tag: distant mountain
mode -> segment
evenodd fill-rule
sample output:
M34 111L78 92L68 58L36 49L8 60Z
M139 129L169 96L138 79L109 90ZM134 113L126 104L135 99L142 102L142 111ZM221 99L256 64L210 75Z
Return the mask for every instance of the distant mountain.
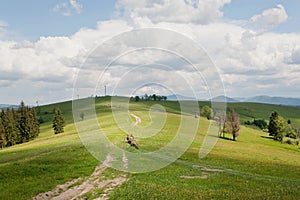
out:
M4 109L8 108L12 108L16 109L19 107L16 105L4 104L0 104L0 109L4 108Z
M167 96L167 100L173 101L180 100L196 100L196 98L184 96L182 95L174 95L176 94Z
M294 106L300 107L300 98L279 97L273 97L264 95L251 97L235 97L233 98L222 95L223 96L219 96L215 97L210 100L205 100L207 101L220 102L230 102L228 103L235 102L249 102L262 103L279 105ZM167 97L169 101L170 100L196 100L195 98L191 97L184 96L180 95L171 95Z
M281 105L296 106L300 106L300 98L295 98L279 97L261 96L256 96L254 97L250 97L245 99L244 102L254 102L261 103L274 104Z
M223 96L218 96L211 99L211 101L216 102L239 102L239 101L233 98L232 98L225 96L221 95Z

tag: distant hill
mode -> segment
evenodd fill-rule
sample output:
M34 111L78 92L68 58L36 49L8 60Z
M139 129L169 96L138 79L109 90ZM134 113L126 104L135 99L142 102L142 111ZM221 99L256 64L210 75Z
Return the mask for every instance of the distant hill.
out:
M232 98L225 96L218 96L213 98L212 97L211 101L216 102L239 102L239 101L233 98Z
M0 104L0 109L4 108L4 109L8 108L12 108L16 109L20 106L16 105L4 104Z
M182 95L174 95L176 94L168 96L167 95L167 100L173 101L180 100L196 100L196 98L184 96Z
M248 98L242 97L234 97L234 98L223 96L214 97L212 100L212 101L219 102L225 102L226 99L226 102L249 102L258 103L273 104L277 105L294 106L300 107L300 98L281 97L274 97L263 95L259 96L249 97Z
M279 97L261 96L257 96L253 97L247 98L242 101L247 102L254 102L261 103L274 104L281 105L296 106L300 106L300 98L295 98Z

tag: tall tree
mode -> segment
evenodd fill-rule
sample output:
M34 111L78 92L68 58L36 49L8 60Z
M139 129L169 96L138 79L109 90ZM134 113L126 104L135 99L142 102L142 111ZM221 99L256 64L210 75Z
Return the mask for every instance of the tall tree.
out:
M18 144L18 133L17 126L12 114L11 110L8 108L5 112L4 109L2 109L1 114L2 123L5 131L6 142L7 142L6 146L11 146L16 144L17 142Z
M268 127L269 135L274 137L276 140L283 141L283 138L286 136L291 136L296 135L296 134L291 125L282 117L276 112L272 112L269 123Z
M270 117L268 128L269 134L271 136L276 136L278 133L278 124L277 126L279 116L277 112L276 111L272 112L272 113Z
M233 137L233 141L235 141L237 136L239 135L240 127L241 129L240 125L239 116L232 107L231 109L230 107L230 112L227 119L227 123L228 125L230 130Z
M222 137L222 133L223 133L223 137L225 137L224 127L225 125L226 117L226 113L222 111L218 111L215 116L215 120L218 127L219 127L218 136L221 137Z
M2 123L2 119L0 117L0 147L1 149L5 147L7 143L5 135L5 131L4 127Z
M155 102L157 99L157 95L155 94L153 94L152 97Z
M52 126L54 130L55 135L56 134L63 133L64 131L65 121L63 116L60 110L60 109L57 108L55 111L53 120L53 124Z
M28 111L28 107L26 107L24 102L22 100L21 102L18 111L19 115L18 126L20 133L20 143L23 143L29 141L30 137L30 130L28 120L29 120Z
M39 123L38 118L37 116L34 108L30 108L29 110L28 108L27 120L27 124L29 131L29 138L30 140L33 139L39 135Z

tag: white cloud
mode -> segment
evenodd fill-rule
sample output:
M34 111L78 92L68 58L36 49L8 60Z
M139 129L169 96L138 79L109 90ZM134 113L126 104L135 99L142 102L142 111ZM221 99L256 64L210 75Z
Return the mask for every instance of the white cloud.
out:
M300 44L297 49L293 50L291 56L291 64L298 64L299 66L300 62Z
M250 25L251 25L255 28L265 30L269 30L287 21L288 17L288 15L283 5L279 4L274 8L268 9L263 11L263 13L253 16L250 20Z
M75 1L77 0L70 0L69 2L65 2L58 4L55 5L52 9L52 11L57 12L63 15L64 16L69 16L73 15L74 10L77 14L80 14L82 10L83 6L77 2Z
M128 19L145 18L150 20L155 23L162 22L190 23L203 24L207 24L215 21L221 18L223 14L220 10L224 5L231 2L231 0L203 0L199 1L195 0L178 0L174 1L166 0L119 0L117 6L119 14L120 15Z
M161 28L176 31L196 41L187 46L171 46L172 41L180 42L170 35L158 34L154 31L149 31L147 37L140 38L138 34L119 45L108 45L103 49L98 49L98 57L91 57L86 61L90 66L80 78L86 88L93 88L98 84L101 93L103 84L107 84L111 92L115 84L122 83L119 93L126 92L128 88L135 88L150 80L163 83L171 88L175 88L177 93L186 94L186 87L182 85L183 77L187 79L190 84L196 86L195 89L198 93L205 94L205 85L199 74L194 73L193 68L174 56L163 51L154 51L146 50L136 51L117 60L113 67L104 73L102 82L97 83L102 71L108 62L126 51L149 45L168 44L170 48L181 49L183 56L188 55L200 66L205 66L204 56L196 55L191 46L196 45L202 45L221 70L227 93L231 96L246 96L260 94L279 95L296 94L295 90L299 89L300 81L300 34L294 33L287 34L281 33L273 33L266 30L286 21L287 17L284 7L280 5L253 17L249 21L264 27L264 31L226 22L220 20L222 15L220 8L229 1L178 1L156 0L151 2L146 0L137 1L129 0L120 0L118 6L124 6L124 14L117 19L98 22L97 27L93 29L83 28L73 35L66 37L42 37L36 42L25 41L21 42L9 41L0 41L0 92L10 94L9 90L22 91L27 86L31 85L32 90L28 93L46 102L52 102L58 100L71 98L74 78L81 64L90 53L99 45L122 32L145 27ZM137 64L164 64L155 68L142 71L134 68ZM208 82L216 75L207 68L203 67L202 75L204 75ZM73 6L70 0L70 4L61 4L57 11L62 12L63 8L76 10L76 1ZM146 85L139 91L154 91L152 87ZM85 89L86 95L90 95L94 91ZM201 9L212 12L208 13L202 13ZM171 13L171 9L176 9L176 13ZM167 91L162 87L160 91ZM114 42L123 42L116 39ZM127 74L129 70L134 70Z
M83 7L82 5L77 2L75 1L77 0L70 0L70 3L71 5L75 10L78 14L82 12L81 11Z

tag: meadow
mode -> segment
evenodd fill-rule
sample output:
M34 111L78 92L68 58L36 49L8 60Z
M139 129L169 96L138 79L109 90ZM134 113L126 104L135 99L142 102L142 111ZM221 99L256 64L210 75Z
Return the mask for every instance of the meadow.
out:
M270 138L267 133L243 125L240 135L235 142L228 139L219 139L212 151L204 159L199 159L198 154L209 125L210 121L201 117L198 122L199 127L196 135L186 152L173 163L166 167L152 172L144 173L131 173L121 172L111 168L105 170L106 176L120 176L125 174L127 178L126 182L110 191L109 195L110 199L299 199L300 193L300 147L295 145L282 144ZM72 102L64 102L56 104L41 106L40 111L45 122L41 125L41 132L38 138L29 142L0 150L0 199L30 199L39 193L51 190L57 185L79 177L88 177L100 162L89 153L81 142L73 121L72 112ZM130 111L142 119L140 126L145 127L150 125L152 120L147 111L155 104L159 104L166 109L166 122L160 132L149 140L145 138L136 139L140 146L139 150L134 149L122 141L125 133L117 126L113 119L109 97L102 97L95 100L97 117L101 127L111 141L120 148L130 152L150 152L159 149L171 141L178 127L181 117L179 102L171 101L162 102L144 101L130 103ZM275 110L299 127L300 109L292 107L251 103L229 103L227 107L234 107L243 122L254 118L268 119L271 112ZM64 133L55 136L51 126L52 114L54 107L60 108L67 122ZM101 195L103 191L99 190L94 194L88 194L84 197L91 199ZM191 120L196 120L192 114L183 114ZM199 102L199 107L210 103L208 102Z

